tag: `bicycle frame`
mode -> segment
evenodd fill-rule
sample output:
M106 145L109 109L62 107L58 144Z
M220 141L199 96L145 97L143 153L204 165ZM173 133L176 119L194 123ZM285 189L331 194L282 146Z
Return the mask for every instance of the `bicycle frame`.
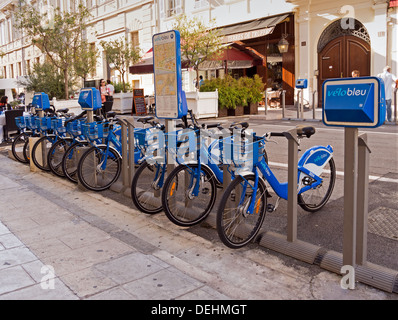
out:
M298 194L301 194L311 189L318 187L323 181L319 176L322 172L324 167L333 155L333 148L329 145L326 147L320 146L316 146L309 149L303 154L298 163ZM259 176L257 167L261 173L263 178L269 183L271 187L280 198L287 200L288 196L288 183L280 183L263 158L257 165L253 167L253 171L246 171L240 175L243 177L248 174L255 174L255 180L254 191L257 191ZM308 185L303 185L302 182L303 176L310 176L314 181ZM252 197L248 212L249 214L254 213L255 197ZM243 202L244 198L241 198L239 204ZM247 188L247 184L245 184L244 191ZM242 195L246 194L242 191ZM252 193L256 195L256 192Z

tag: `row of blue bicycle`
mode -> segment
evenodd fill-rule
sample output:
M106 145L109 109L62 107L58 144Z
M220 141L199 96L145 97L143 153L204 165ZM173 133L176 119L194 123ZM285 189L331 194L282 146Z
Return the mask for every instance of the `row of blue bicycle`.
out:
M249 130L249 123L233 123L225 128L219 123L199 125L192 111L177 124L175 131L166 132L165 126L153 117L143 117L138 120L145 128L134 128L134 164L137 168L131 183L131 198L137 209L147 214L154 214L163 211L170 220L178 226L189 227L204 221L213 209L216 202L217 189L223 188L224 177L227 170L232 182L225 188L217 209L217 231L223 243L232 248L239 248L254 240L262 226L266 213L276 209L278 205L268 204L271 188L279 199L287 199L287 183L280 183L268 165L267 142L277 135L285 137L284 133L269 133L259 136ZM92 122L87 121L87 110L76 117L68 113L68 109L55 111L48 107L43 118L34 114L16 119L21 132L15 139L12 146L13 155L19 161L25 163L32 161L39 168L81 184L89 190L98 191L106 190L119 178L122 168L121 124L115 113L97 114ZM328 202L334 187L336 175L332 146L316 146L304 152L298 163L298 203L305 211L314 212L320 210ZM314 127L301 127L296 129L299 140L305 137L310 138L315 132ZM97 103L92 98L91 103Z

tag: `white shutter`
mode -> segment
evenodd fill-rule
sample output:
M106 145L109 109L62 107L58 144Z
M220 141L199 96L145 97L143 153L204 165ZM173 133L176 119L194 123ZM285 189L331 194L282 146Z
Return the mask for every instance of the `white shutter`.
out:
M182 14L183 12L183 4L182 2L184 1L180 0L175 0L175 14L178 15Z
M165 1L168 1L166 0L159 0L159 5L160 9L159 7L160 13L160 19L164 19L165 17Z

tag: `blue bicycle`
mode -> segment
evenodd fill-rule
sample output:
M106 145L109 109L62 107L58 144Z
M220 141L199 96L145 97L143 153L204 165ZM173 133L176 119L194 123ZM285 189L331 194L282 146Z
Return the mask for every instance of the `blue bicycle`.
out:
M288 190L288 183L280 183L272 172L268 165L261 156L265 149L265 143L271 136L286 136L282 133L268 133L262 137L254 136L253 142L245 144L241 140L238 146L234 146L235 140L225 141L226 147L243 151L239 156L235 152L231 152L232 157L230 164L233 170L239 169L234 179L224 193L219 205L216 218L218 234L223 243L230 248L241 248L253 240L258 233L262 225L267 211L274 211L277 206L267 205L267 200L269 196L265 182L267 181L278 197L277 204L280 198L287 200ZM298 163L298 203L305 211L315 212L323 208L330 198L334 187L336 176L336 170L333 158L333 150L331 146L316 146L305 151ZM310 138L315 132L315 128L311 127L296 128L299 140L304 137ZM252 163L251 170L246 169L248 158ZM250 149L249 155L245 154Z

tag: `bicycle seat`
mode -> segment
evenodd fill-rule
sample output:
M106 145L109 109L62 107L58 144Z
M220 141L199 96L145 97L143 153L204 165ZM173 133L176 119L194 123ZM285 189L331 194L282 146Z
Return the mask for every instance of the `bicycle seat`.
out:
M314 127L310 126L298 126L296 127L297 131L297 135L300 136L307 136L305 137L309 138L313 135L314 135L316 131Z
M243 129L247 129L249 126L248 122L234 122L229 126L231 127L238 126L238 125L242 127Z
M152 120L154 120L154 117L150 116L147 117L139 118L137 121L145 124Z
M62 113L66 113L64 114L68 113L69 109L68 108L64 108L62 109L58 109L57 112Z
M109 118L114 118L116 116L116 112L112 111L108 112L107 111L106 116Z

